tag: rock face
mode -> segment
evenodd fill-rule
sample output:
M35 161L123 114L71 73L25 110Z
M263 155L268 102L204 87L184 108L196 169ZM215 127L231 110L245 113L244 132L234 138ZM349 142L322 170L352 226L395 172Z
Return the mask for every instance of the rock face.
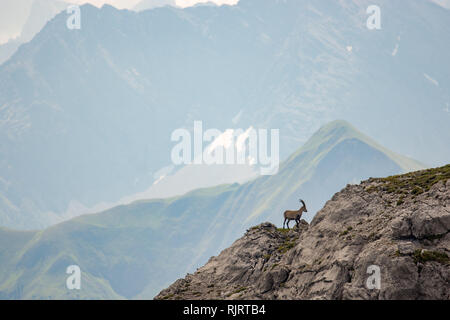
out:
M273 224L265 223L248 230L244 236L216 257L212 257L205 266L177 281L158 295L155 299L450 299L450 164L444 167L381 179L370 179L358 185L349 185L327 202L323 209L318 212L310 226L303 220L298 228L287 230L277 229ZM379 270L379 287L369 287L377 275L375 269Z

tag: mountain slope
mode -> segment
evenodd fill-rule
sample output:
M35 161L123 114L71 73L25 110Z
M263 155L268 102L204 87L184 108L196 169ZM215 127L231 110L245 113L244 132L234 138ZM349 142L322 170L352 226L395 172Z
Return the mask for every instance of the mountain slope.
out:
M44 27L46 23L56 15L68 7L71 3L55 0L34 0L20 1L19 5L16 5L17 1L9 1L6 3L2 3L1 7L8 16L6 20L13 18L15 23L20 24L17 27L19 31L17 36L7 42L0 45L0 64L8 60L22 44L28 42ZM20 17L25 12L29 12L23 24ZM13 11L5 7L11 6L16 7ZM9 25L13 25L14 23L9 22Z
M158 295L156 299L380 299L429 299L450 300L450 210L450 164L445 167L382 179L371 179L358 185L352 185L335 194L309 225L304 220L298 230L280 230L268 222L252 228L217 257L212 257L205 266L177 281ZM367 287L367 281L374 271L370 267L377 266L380 271L380 287L375 291Z
M193 191L183 196L162 200L138 201L129 205L119 206L101 213L82 216L33 234L32 238L12 253L8 248L8 240L0 243L0 255L7 251L7 262L2 259L0 263L5 269L4 278L0 280L0 293L3 298L34 298L41 297L64 298L151 298L172 280L202 264L210 257L229 245L249 226L268 219L281 224L283 210L298 207L298 198L302 197L307 203L309 211L306 217L310 219L332 194L353 180L359 181L370 176L383 176L408 170L401 164L412 163L412 169L421 165L396 154L399 164L379 150L364 142L370 140L344 121L336 121L319 130L293 157L281 164L279 174L270 177L264 176L244 184L225 185ZM64 289L65 267L71 264L79 265L87 281L85 289L75 293Z
M107 5L100 9L87 5L81 7L82 27L79 31L66 29L67 13L63 12L50 21L30 42L22 45L9 61L0 66L0 175L9 185L0 191L19 210L15 220L3 219L0 207L0 225L26 229L42 228L72 216L68 211L71 201L90 208L101 202L114 202L125 196L146 190L155 180L154 174L171 163L171 133L178 128L192 129L193 120L202 120L206 128L280 128L280 157L284 160L326 122L336 119L347 119L390 149L433 165L448 162L450 84L448 59L449 43L445 40L450 32L450 12L428 1L379 1L383 14L383 30L371 31L365 28L367 1L360 0L349 2L298 0L242 0L235 6L198 6L184 9L167 7L137 12L116 9Z

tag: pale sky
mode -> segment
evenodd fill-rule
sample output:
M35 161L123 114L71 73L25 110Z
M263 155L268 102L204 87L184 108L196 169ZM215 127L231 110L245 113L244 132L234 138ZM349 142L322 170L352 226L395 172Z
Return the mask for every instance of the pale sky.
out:
M90 3L98 7L100 7L106 3L111 5L119 9L131 9L142 0L65 0L68 2L75 3L79 4ZM186 7L194 5L198 3L213 2L219 5L226 4L232 5L236 4L239 0L176 0L176 5L182 7Z
M90 3L100 8L103 4L107 3L116 7L120 9L131 9L142 0L64 0L67 2L82 4L85 3ZM177 6L184 7L188 7L194 5L198 3L213 2L219 5L225 4L232 5L236 4L240 0L176 0ZM430 0L448 9L450 9L450 0Z
M440 5L445 8L450 9L450 0L431 0L434 2Z
M225 4L229 5L233 5L237 4L239 0L208 0L176 0L176 4L181 7L186 7L194 5L198 3L209 2L213 2L219 5Z

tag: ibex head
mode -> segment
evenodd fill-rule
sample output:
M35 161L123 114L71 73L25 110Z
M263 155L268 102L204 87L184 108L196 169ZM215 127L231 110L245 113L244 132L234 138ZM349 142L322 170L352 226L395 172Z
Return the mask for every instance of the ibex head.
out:
M301 199L298 200L303 204L304 210L304 212L308 212L308 210L307 210L305 202Z

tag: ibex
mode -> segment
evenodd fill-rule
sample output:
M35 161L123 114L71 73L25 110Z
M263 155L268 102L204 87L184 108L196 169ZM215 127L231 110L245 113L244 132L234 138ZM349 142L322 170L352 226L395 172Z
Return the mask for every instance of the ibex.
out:
M300 221L303 212L308 212L304 201L300 199L299 201L304 205L297 211L292 211L288 210L284 212L284 218L283 228L284 230L285 226L287 220L287 226L289 230L289 223L291 220L295 220L298 228Z

